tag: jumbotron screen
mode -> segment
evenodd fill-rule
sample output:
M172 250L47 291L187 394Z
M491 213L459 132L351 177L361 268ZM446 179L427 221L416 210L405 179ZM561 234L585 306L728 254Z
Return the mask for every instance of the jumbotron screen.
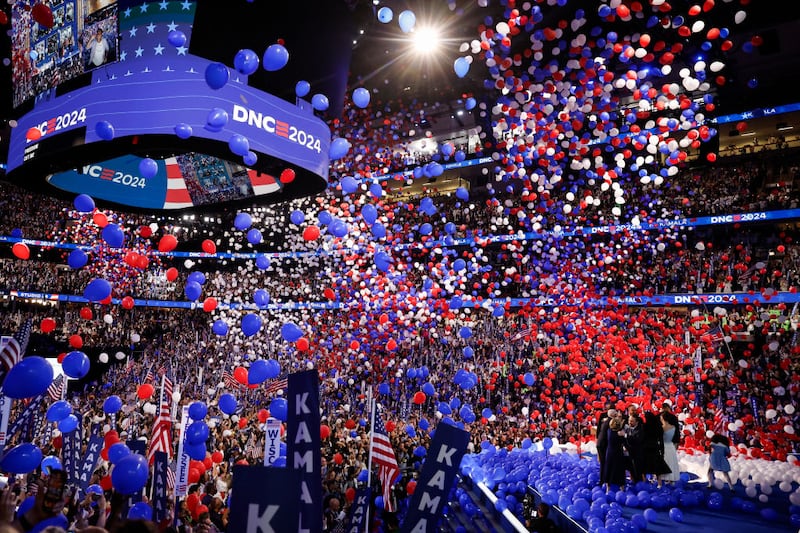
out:
M58 86L62 83L119 59L119 27L118 8L116 0L24 0L15 2L12 7L12 69L13 103L15 107Z

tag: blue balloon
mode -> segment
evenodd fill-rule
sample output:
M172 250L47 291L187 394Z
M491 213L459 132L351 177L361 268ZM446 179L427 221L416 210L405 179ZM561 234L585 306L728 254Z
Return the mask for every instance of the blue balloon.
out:
M7 451L0 462L0 469L6 472L14 474L26 474L34 470L39 467L43 459L42 451L38 447L31 443L22 443Z
M270 359L266 361L267 365L267 379L272 379L277 378L280 374L281 368L280 370L280 365L278 361L274 359Z
M670 519L676 522L683 522L683 514L681 510L681 509L674 507L669 510L669 515Z
M199 420L191 423L186 429L186 441L190 444L198 444L205 443L209 437L209 427L203 420Z
M386 237L386 231L385 226L379 223L374 223L371 227L371 231L373 236L377 239L381 239Z
M470 97L466 99L465 104L465 109L467 110L471 110L475 108L476 106L476 102L475 98L471 97Z
M380 183L377 182L370 185L369 190L371 195L376 198L380 198L383 196L384 192L382 187Z
M285 398L275 398L270 402L269 409L270 415L275 418L279 420L284 422L287 420L288 412L288 404Z
M471 359L474 355L474 349L470 346L465 346L462 351L463 355L466 359Z
M379 270L383 272L387 272L391 265L391 258L386 252L380 251L374 255L374 261L376 266Z
M254 335L259 332L262 326L262 322L260 317L257 314L251 313L242 316L241 327L242 331L245 336L249 337Z
M339 181L343 192L347 194L351 194L357 191L359 187L359 183L356 179L351 176L346 176Z
M104 401L103 408L103 412L107 414L114 414L120 411L122 407L122 401L120 397L116 395L111 395Z
M435 389L434 385L430 382L426 382L422 387L422 391L427 395L430 396L434 394L435 393Z
M462 187L458 187L456 191L456 197L461 200L464 201L468 201L469 199L469 192L466 188Z
M72 407L66 400L60 400L55 402L47 409L46 416L46 420L49 422L58 422L62 420L72 413Z
M290 218L291 222L296 225L301 225L305 220L305 216L303 212L299 210L295 210L291 213Z
M355 105L360 108L365 108L369 105L370 99L370 92L366 89L362 87L354 89L352 98Z
M226 126L229 120L229 116L226 110L222 108L213 108L207 116L205 128L213 132L218 132L222 130L222 128Z
M238 230L242 231L246 230L251 227L252 223L252 217L247 213L241 212L236 215L234 222L234 227Z
M250 365L248 372L248 384L255 385L262 383L267 379L269 371L267 361L262 359L258 359Z
M232 153L241 157L245 157L250 151L250 147L248 138L240 134L234 134L229 138L228 145L229 149Z
M13 228L11 232L11 237L17 238L21 238L23 237L23 233L21 229L22 228Z
M75 197L73 203L74 207L78 212L85 213L89 213L95 210L95 203L91 196L84 194L80 194Z
M463 326L459 331L459 336L464 339L469 339L472 335L472 331L469 327L465 326Z
M289 58L289 54L286 48L279 44L273 44L267 48L263 56L263 66L266 71L277 71L284 67L288 62Z
M313 95L311 101L313 109L319 111L326 111L329 106L329 101L327 97L323 94L318 93Z
M466 57L458 57L454 62L454 70L456 74L459 78L464 78L469 71L470 65Z
M310 91L310 84L306 81L302 80L297 82L295 89L296 96L301 98L307 95Z
M83 297L92 302L99 302L104 300L111 296L112 288L110 283L103 279L98 278L91 281L84 290Z
M347 235L349 230L347 224L339 218L334 218L329 226L329 230L332 235L339 238L343 238Z
M388 383L381 383L378 388L378 393L384 395L389 394L390 390L390 387Z
M205 418L207 414L207 408L206 404L200 401L194 401L189 405L188 412L190 418L196 421L201 420Z
M88 261L88 256L82 249L76 248L69 254L68 259L68 264L70 268L75 269L79 269L86 265Z
M184 450L188 456L192 459L199 461L203 461L206 457L207 451L205 443L195 444L191 444L185 443Z
M133 504L128 511L127 518L130 520L137 520L152 521L153 515L153 509L148 503L144 502L138 502Z
M240 73L244 75L250 75L257 71L260 63L259 57L253 50L247 49L240 49L234 57L234 68Z
M193 301L197 301L200 297L202 293L202 286L195 281L187 281L184 290L185 295L188 300Z
M374 205L370 204L365 204L361 210L361 215L364 220L368 225L372 225L377 219L378 214L376 209Z
M263 289L258 289L254 292L253 297L254 303L260 307L268 305L270 300L270 297L267 291Z
M317 217L320 224L325 225L327 225L331 223L333 219L332 215L331 215L328 211L324 210L319 213Z
M158 163L154 160L148 157L141 159L138 166L140 175L146 179L152 178L156 176L158 172Z
M126 457L131 454L131 450L124 442L118 442L111 445L108 449L108 456L109 460L112 464L116 464Z
M52 470L62 470L63 468L62 464L59 458L53 455L44 457L41 463L41 469L45 475L50 475Z
M398 23L401 29L404 33L408 33L412 31L415 25L416 21L415 15L412 11L408 10L403 10L400 14L398 18Z
M243 162L246 166L251 167L255 166L256 162L257 164L258 159L257 155L251 150L250 149L243 157Z
M179 30L173 30L168 33L168 42L173 46L177 48L182 47L186 44L187 40L185 33Z
M382 496L377 496L374 501L376 508L380 509L384 509L384 500Z
M113 125L109 121L103 120L98 122L95 126L95 132L101 140L110 141L114 139L115 133Z
M226 393L221 395L218 402L220 410L224 413L228 415L234 414L238 406L238 402L232 394Z
M227 324L224 320L219 319L214 322L212 326L212 330L214 334L220 336L224 336L228 334L229 328Z
M78 418L73 414L71 414L58 422L58 428L61 433L67 434L77 429L79 422Z
M149 471L148 461L143 456L136 454L131 454L121 459L111 471L111 479L113 488L118 492L124 495L128 495L133 494L141 490L147 482Z
M284 324L281 328L281 335L286 341L290 342L294 342L301 338L303 334L302 328L291 322L289 322Z
M117 224L111 223L102 229L101 235L103 240L112 248L119 248L123 247L125 238L123 231Z
M174 128L174 132L177 137L184 140L189 138L192 136L193 132L191 125L184 123L178 123Z
M22 399L37 396L45 392L52 382L53 378L53 368L46 359L38 356L29 356L23 358L20 362L14 365L8 372L5 380L3 384L3 393L8 397L15 399Z
M524 374L523 378L523 382L528 386L532 386L535 382L535 378L532 373L529 372Z
M192 271L187 277L187 281L195 282L200 285L204 285L206 281L206 277L203 272L197 271Z
M260 230L256 229L257 228L253 228L247 231L247 239L249 243L255 245L260 244L263 240L263 236Z
M88 356L84 353L76 350L71 352L63 359L62 366L64 373L69 377L75 379L81 379L87 375L90 368L90 364Z
M385 24L390 22L393 18L393 12L391 8L383 6L378 10L377 17L380 22Z
M268 269L271 265L270 260L266 255L262 254L256 257L256 267L262 270Z

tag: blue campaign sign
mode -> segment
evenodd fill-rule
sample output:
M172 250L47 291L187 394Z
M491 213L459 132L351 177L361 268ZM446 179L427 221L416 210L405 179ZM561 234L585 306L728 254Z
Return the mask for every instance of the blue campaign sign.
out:
M364 487L356 490L356 495L350 509L348 517L348 524L346 528L346 533L365 533L367 524L369 505L371 494L371 487Z
M131 154L106 161L84 165L79 168L50 175L46 180L55 187L76 194L85 193L96 199L103 200L139 208L158 209L163 207L167 190L167 177L166 162L157 159L158 171L151 179L140 176L139 165L143 158Z
M287 463L288 469L293 469L301 474L299 490L295 492L295 498L299 498L299 520L298 527L300 531L321 531L323 523L322 519L321 452L320 423L319 376L316 370L288 374Z
M300 471L289 468L274 468L262 466L254 466L234 465L232 473L232 483L228 531L243 533L261 533L298 532L298 494L300 490ZM322 531L319 529L309 531Z
M92 475L100 458L100 454L104 444L104 440L102 436L97 435L93 435L90 439L85 452L78 474L78 483L81 490L84 494L91 481Z
M157 451L154 456L152 484L153 490L152 504L155 523L159 523L167 518L168 514L168 500L167 471L169 468L167 452Z
M448 495L453 485L460 463L469 443L470 436L468 432L447 424L439 424L436 429L418 480L414 494L409 504L409 509L401 527L402 533L435 533L438 529L438 523L442 515L442 510L448 501Z

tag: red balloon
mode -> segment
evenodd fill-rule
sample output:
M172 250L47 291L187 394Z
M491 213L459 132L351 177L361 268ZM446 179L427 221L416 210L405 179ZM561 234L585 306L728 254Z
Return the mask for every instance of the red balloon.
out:
M343 463L343 457L341 453L336 453L335 455L334 453L333 459L335 464L340 465Z
M213 463L212 459L210 455L209 455L202 461L207 470L212 468L213 467Z
M104 443L106 447L109 447L120 440L118 432L115 430L111 430L104 434Z
M83 347L83 341L81 336L77 334L76 334L69 336L69 345L73 348L77 350Z
M135 303L133 298L130 296L126 296L121 299L121 304L123 308L129 310L133 308Z
M205 239L202 243L201 247L204 252L210 254L215 254L216 252L216 246L215 242L209 239Z
M407 483L406 488L406 490L408 495L413 495L415 491L417 483L416 481L412 480L411 480Z
M112 488L112 483L110 474L105 476L100 480L100 485L103 489L105 491L110 491Z
M152 396L154 392L154 388L152 384L147 383L140 385L137 389L137 397L142 400L146 400Z
M208 297L204 300L203 305L203 310L206 312L211 312L216 309L217 305L217 300L212 297Z
M426 401L427 397L425 393L421 391L419 391L414 394L413 399L413 403L417 405L421 405L422 404Z
M177 246L178 242L176 238L172 235L164 235L160 240L158 246L158 250L163 253L167 253L173 251Z
M96 212L93 216L93 222L101 228L105 228L108 224L108 218L104 213L100 212Z
M387 431L391 433L392 432L396 429L396 424L395 422L390 420L385 423L385 427L387 430Z
M320 436L322 440L326 439L330 436L331 432L330 427L324 424L323 423L320 427Z
M17 259L26 260L30 258L30 251L27 245L23 243L15 243L12 247L12 252Z
M356 429L355 428L357 424L356 421L352 419L348 419L345 423L345 427L350 430Z
M58 355L57 360L59 364L63 363L63 361L67 354L65 353L67 352L63 352Z
M262 409L258 412L257 416L260 423L265 423L269 417L269 413L266 409Z
M386 349L389 351L393 351L397 349L397 344L395 340L394 339L390 339L386 344Z
M33 142L38 141L42 137L42 133L40 129L36 127L31 127L26 133L26 140ZM4 17L5 16L4 12L0 11Z
M187 496L186 501L186 505L190 512L194 512L199 504L200 499L197 493L192 493Z
M198 482L200 479L201 474L200 473L196 468L190 468L188 475L188 481L193 484Z
M320 237L320 231L318 227L311 225L313 226L306 227L303 233L303 237L305 241L313 241Z
M242 367L237 367L234 371L234 376L235 380L243 385L248 385L248 372L246 368Z
M174 267L170 267L166 272L166 277L168 281L173 282L177 279L178 275L178 270Z
M42 3L38 3L33 6L31 13L33 20L43 26L48 30L52 28L54 24L54 18L50 7Z
M353 502L355 498L356 493L355 488L351 487L346 490L345 495L347 501L349 502Z
M335 298L335 292L330 288L326 288L323 293L323 294L326 298L330 300L334 300Z
M109 460L108 453L109 452L108 447L103 447L105 448L102 448L100 453L101 457L104 461L108 461Z
M247 418L242 417L242 418L239 419L238 424L239 429L243 429L247 426L248 422Z
M149 264L149 259L145 256L143 255L139 255L136 259L135 265L134 266L138 269L143 270L147 268Z
M153 233L151 228L148 226L141 226L139 229L139 233L143 238L147 238L151 237Z
M87 307L82 307L79 313L79 314L81 318L85 320L89 320L93 319L93 313L91 308Z
M43 318L40 324L40 328L43 333L49 333L55 330L56 326L56 321L52 318Z
M309 342L307 338L303 337L302 337L296 341L296 346L299 351L303 352L308 351L309 347Z
M211 459L213 463L217 464L221 463L224 459L224 454L220 451L216 451L211 454Z
M290 183L295 180L296 175L295 170L288 168L282 171L279 178L282 183Z
M63 439L62 439L61 435L57 436L52 439L52 444L55 449L61 449L63 444Z

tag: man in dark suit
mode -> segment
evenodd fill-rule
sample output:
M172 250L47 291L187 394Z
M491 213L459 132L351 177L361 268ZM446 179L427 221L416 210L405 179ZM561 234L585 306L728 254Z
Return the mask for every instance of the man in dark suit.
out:
M600 465L600 485L604 484L606 475L605 470L605 458L608 447L608 432L610 420L617 415L617 411L607 404L608 408L605 412L601 413L596 430L596 443L598 458Z

